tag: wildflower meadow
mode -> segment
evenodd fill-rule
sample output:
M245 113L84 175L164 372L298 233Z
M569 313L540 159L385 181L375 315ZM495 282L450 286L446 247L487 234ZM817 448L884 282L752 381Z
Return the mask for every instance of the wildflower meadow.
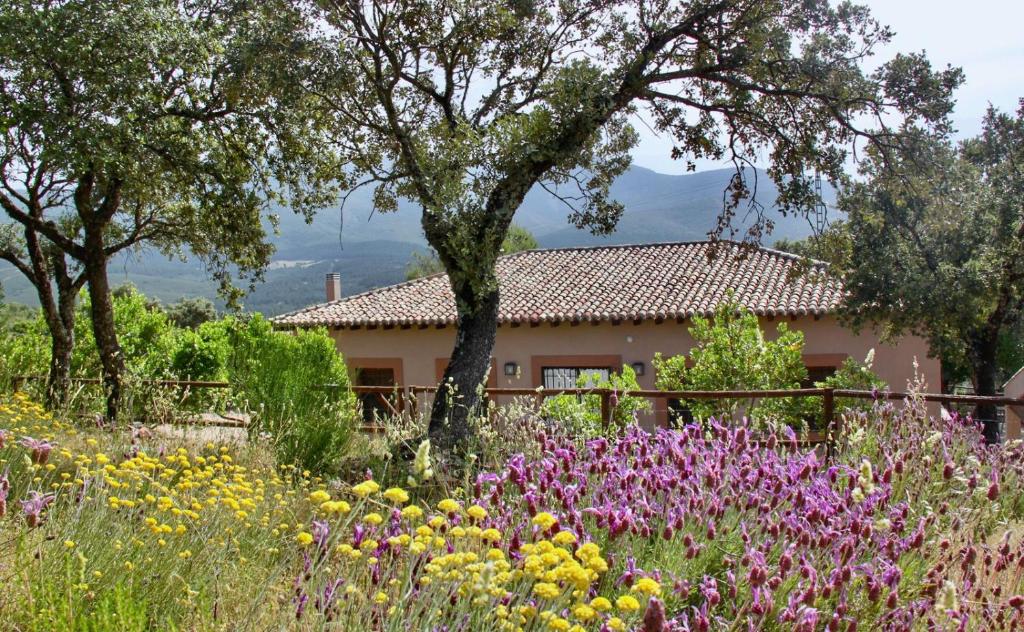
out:
M468 473L462 481L437 475L429 444L421 443L409 467L362 474L354 480L323 480L292 466L280 467L260 444L198 444L79 426L54 418L21 393L0 403L0 609L4 628L20 630L266 629L409 630L1012 630L1024 627L1024 496L1020 495L1024 450L1019 443L987 447L969 419L931 417L922 403L884 404L844 415L847 432L834 460L798 446L791 431L755 432L743 423L695 425L650 433L633 426L611 437L580 441L538 425L532 450Z

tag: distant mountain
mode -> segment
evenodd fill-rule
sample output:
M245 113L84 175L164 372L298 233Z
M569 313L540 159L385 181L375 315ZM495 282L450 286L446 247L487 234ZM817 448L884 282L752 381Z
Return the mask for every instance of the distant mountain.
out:
M341 272L344 295L404 280L404 267L414 252L427 250L420 225L419 207L404 201L397 212L385 214L372 213L372 190L359 190L349 197L342 217L337 208L322 210L311 223L286 210L280 211L279 232L272 240L277 249L263 283L245 300L245 309L274 315L323 300L325 272ZM634 166L611 185L613 197L624 204L625 211L613 235L598 237L567 224L568 207L538 186L530 192L515 220L532 232L542 248L699 240L711 230L722 207L723 192L733 171L724 169L681 175L663 174ZM216 288L197 261L170 261L157 252L146 251L117 259L110 268L113 284L132 282L144 293L167 303L185 296L215 296ZM37 305L33 290L10 265L0 266L0 279L8 300ZM806 237L811 231L807 219L773 213L776 228L769 239ZM757 201L771 208L778 192L764 173L758 173ZM741 213L735 224L742 229L751 223ZM828 188L825 201L831 203L835 194Z

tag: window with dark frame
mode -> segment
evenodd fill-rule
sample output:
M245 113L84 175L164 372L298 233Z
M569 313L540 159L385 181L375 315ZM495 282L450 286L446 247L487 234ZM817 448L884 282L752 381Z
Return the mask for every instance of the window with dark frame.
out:
M545 389L565 389L576 388L581 375L588 376L583 388L595 387L599 382L610 380L611 367L542 367L542 384Z
M836 373L838 367L832 366L815 366L806 368L808 375L807 379L801 381L801 388L814 388L817 382L822 382Z
M396 386L395 370L391 368L362 368L356 370L356 377L355 384L359 386ZM367 424L374 424L377 419L389 416L390 412L382 400L382 396L376 393L362 393L357 396L361 405L363 422Z

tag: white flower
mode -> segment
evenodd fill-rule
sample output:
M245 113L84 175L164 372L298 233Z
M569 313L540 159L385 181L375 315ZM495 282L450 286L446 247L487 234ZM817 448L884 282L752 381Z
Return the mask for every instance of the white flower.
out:
M864 360L863 364L865 369L871 369L873 362L875 353L875 349L871 348L867 353Z
M430 450L430 440L426 439L420 443L417 449L413 464L413 468L416 473L421 475L431 469Z
M957 611L959 608L957 591L955 586L951 581L946 580L943 585L939 597L936 602L935 609L941 612Z

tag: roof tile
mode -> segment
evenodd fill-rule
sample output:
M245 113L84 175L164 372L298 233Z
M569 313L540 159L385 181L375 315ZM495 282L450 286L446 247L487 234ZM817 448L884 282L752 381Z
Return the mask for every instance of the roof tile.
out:
M763 316L823 314L835 311L842 297L842 283L827 274L824 264L814 261L809 274L791 275L800 257L774 250L724 241L709 241L524 251L498 258L497 271L500 286L499 323L584 321L603 320L642 320L710 315L731 289L741 304ZM438 274L298 310L272 319L277 326L334 326L455 324L456 320L454 297L445 274Z

